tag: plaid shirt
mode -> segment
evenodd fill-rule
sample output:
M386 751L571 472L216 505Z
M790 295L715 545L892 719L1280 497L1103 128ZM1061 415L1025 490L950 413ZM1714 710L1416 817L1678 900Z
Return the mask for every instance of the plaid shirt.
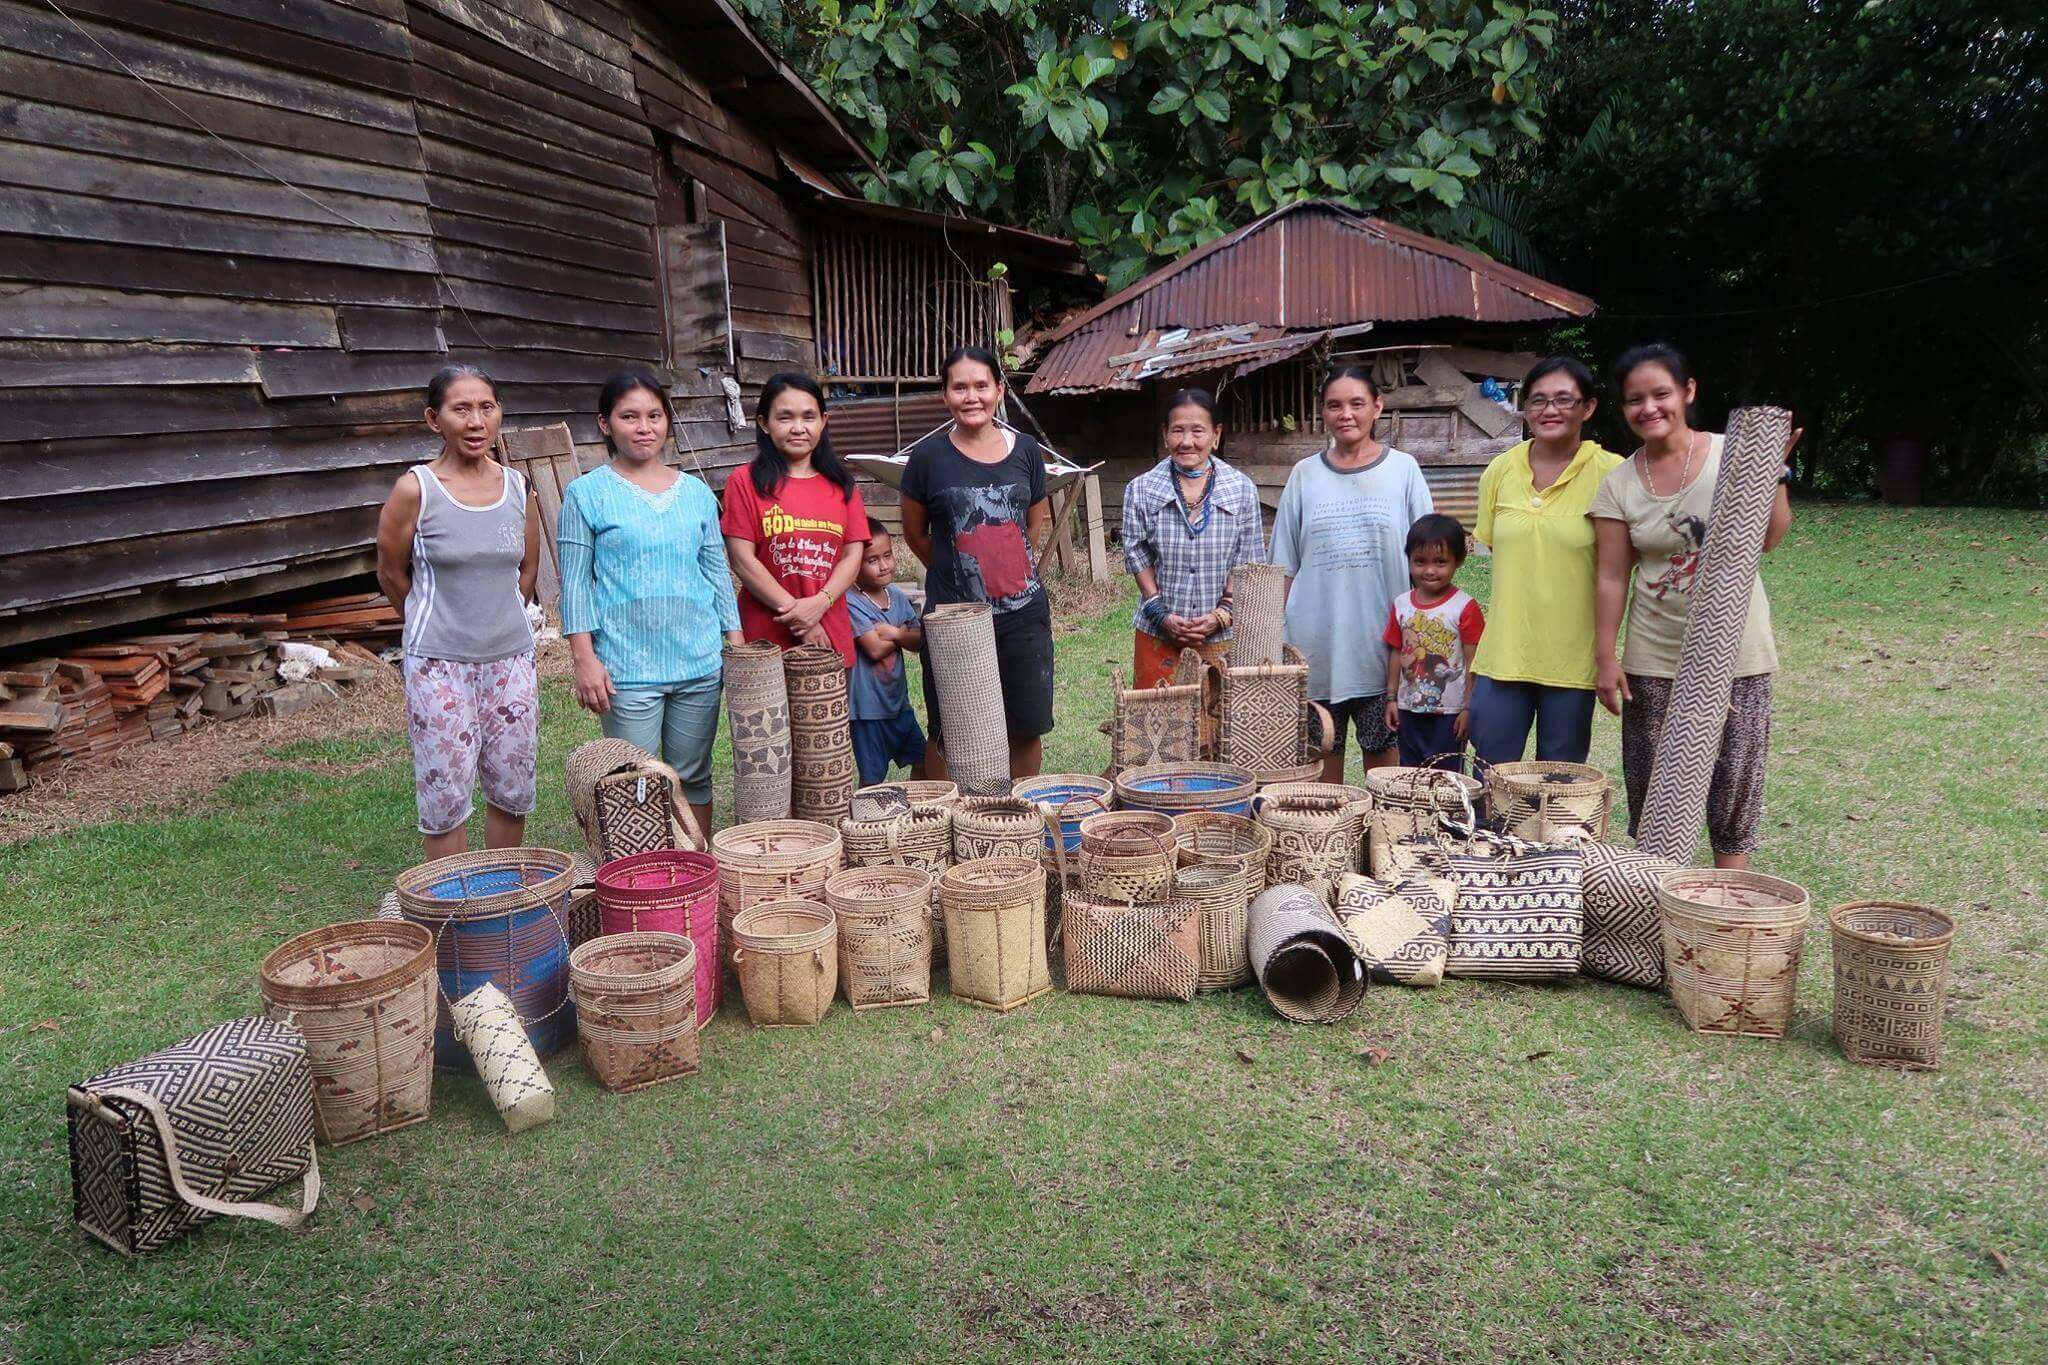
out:
M1123 491L1122 538L1126 563L1132 573L1152 569L1169 614L1198 618L1228 600L1229 576L1238 565L1263 559L1261 511L1257 488L1247 476L1212 457L1215 472L1207 523L1200 533L1192 532L1166 459L1131 481ZM1144 631L1143 617L1134 614L1133 627ZM1220 632L1214 639L1228 638L1228 632Z

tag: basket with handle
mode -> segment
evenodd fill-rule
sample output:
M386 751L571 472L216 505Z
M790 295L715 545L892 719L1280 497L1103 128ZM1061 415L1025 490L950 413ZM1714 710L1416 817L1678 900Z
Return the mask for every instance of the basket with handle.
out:
M567 853L523 846L451 855L409 869L395 880L400 909L405 919L426 929L435 939L438 979L444 1002L451 1005L494 982L506 996L539 1058L551 1055L574 1037L573 1007L568 998L568 904L576 878L576 861ZM470 1065L470 1057L456 1038L450 1010L442 1009L436 1023L435 1064L457 1070Z
M826 901L839 923L839 980L847 1001L856 1012L929 1002L932 958L931 908L936 880L930 872L911 867L877 866L845 869L834 874L826 884Z
M638 1090L696 1073L700 1066L697 945L687 934L649 931L609 934L575 949L570 960L571 990L577 1005L578 1029L584 1063L608 1091Z
M1662 920L1666 984L1683 1020L1695 1032L1783 1038L1793 1009L1810 905L1805 889L1787 880L1744 870L1682 868L1661 877L1657 894Z
M1272 841L1265 878L1269 887L1290 884L1308 886L1329 901L1338 877L1358 868L1369 798L1359 789L1341 784L1291 783L1264 788L1256 807L1256 820L1269 831Z
M292 1022L304 1036L311 1071L316 1134L322 1142L337 1146L407 1127L430 1116L434 1033L438 1009L434 938L424 927L403 921L374 920L327 925L295 936L265 956L258 975L268 1017Z
M1950 948L1956 928L1955 919L1938 909L1904 902L1864 901L1841 905L1829 913L1835 993L1832 1035L1851 1062L1916 1070L1939 1069Z
M1115 812L1090 816L1082 821L1078 880L1082 893L1098 901L1158 903L1171 899L1178 851L1172 819L1158 812Z
M1069 894L1064 901L1061 926L1066 987L1070 992L1140 999L1191 1001L1200 977L1200 916L1195 907L1184 902L1135 903L1099 900L1085 894Z
M971 1004L1000 1011L1012 1010L1051 991L1045 924L1046 875L1041 858L995 857L956 864L940 878L939 895L946 919L949 957L949 986L953 995Z
M1163 763L1189 763L1203 760L1203 715L1210 691L1205 671L1193 681L1162 683L1150 688L1126 689L1123 671L1113 671L1112 718L1106 723L1110 741L1110 763L1106 774L1113 777L1127 768Z
M842 865L843 841L836 830L813 821L773 820L733 826L712 835L712 852L718 864L720 943L733 945L732 926L739 914L758 904L791 899L810 900L822 905L825 881Z
M806 900L773 900L742 910L734 921L734 964L749 1018L758 1027L803 1027L817 1024L826 1013L837 990L838 967L837 920L829 906Z
M1179 869L1210 863L1243 871L1248 899L1265 890L1267 862L1271 851L1272 835L1266 827L1249 818L1211 812L1194 812L1174 817Z
M1485 785L1491 824L1504 833L1538 843L1580 838L1597 842L1606 839L1611 821L1613 794L1611 778L1604 770L1587 764L1541 760L1490 765L1485 772Z
M931 874L934 885L929 907L934 965L945 961L944 925L936 894L937 879L952 863L952 835L953 801L912 804L892 816L876 819L848 819L840 823L846 867L897 866L919 869Z

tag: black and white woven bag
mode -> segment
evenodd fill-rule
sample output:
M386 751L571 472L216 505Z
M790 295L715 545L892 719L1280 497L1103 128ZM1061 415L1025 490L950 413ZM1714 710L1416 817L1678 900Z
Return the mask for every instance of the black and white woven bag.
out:
M315 1151L312 1076L303 1036L288 1024L257 1017L228 1021L156 1053L105 1071L69 1089L67 1096L75 1219L84 1230L125 1254L144 1255L216 1216L247 1217L293 1228L304 1221L319 1201L320 1179ZM300 1209L255 1202L257 1197L299 1176L305 1181Z

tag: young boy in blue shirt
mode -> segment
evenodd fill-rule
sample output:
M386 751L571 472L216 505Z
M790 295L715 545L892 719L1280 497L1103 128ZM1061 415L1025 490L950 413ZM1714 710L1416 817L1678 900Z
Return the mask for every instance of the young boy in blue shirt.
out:
M893 539L877 519L868 518L868 538L854 591L846 596L858 658L848 673L852 740L862 787L887 781L892 763L907 766L913 779L922 777L926 740L908 698L904 651L922 651L923 639L917 611L894 581Z

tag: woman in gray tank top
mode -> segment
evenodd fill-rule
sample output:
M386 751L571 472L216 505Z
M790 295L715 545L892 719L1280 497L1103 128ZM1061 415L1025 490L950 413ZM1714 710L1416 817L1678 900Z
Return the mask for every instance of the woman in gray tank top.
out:
M465 852L475 784L480 777L487 805L486 834L488 847L517 847L535 802L538 706L534 640L524 605L534 597L538 568L540 524L537 503L523 476L492 458L502 419L494 382L474 366L456 365L437 372L428 384L426 422L443 443L439 456L402 474L379 516L378 577L388 598L401 609L409 736L413 750L419 823L429 859Z

